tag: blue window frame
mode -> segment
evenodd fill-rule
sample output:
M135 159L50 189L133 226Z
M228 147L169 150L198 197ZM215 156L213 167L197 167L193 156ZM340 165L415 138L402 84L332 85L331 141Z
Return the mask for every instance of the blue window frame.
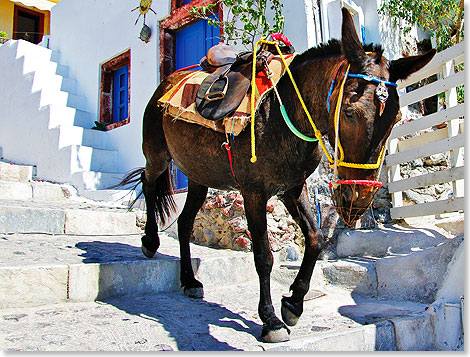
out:
M129 64L114 71L113 76L113 123L119 122L128 118L129 102L129 87L128 83L129 79Z

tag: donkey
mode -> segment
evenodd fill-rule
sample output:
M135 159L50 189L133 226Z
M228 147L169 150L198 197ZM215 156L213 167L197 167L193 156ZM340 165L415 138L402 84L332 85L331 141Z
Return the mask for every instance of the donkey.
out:
M315 130L305 117L304 110L289 77L285 73L277 85L278 97L271 91L260 105L255 116L257 162L250 162L250 133L247 129L230 142L233 165L229 162L224 146L226 135L204 127L175 119L157 104L159 98L189 73L184 71L174 73L163 80L154 93L145 110L143 121L143 150L146 160L145 168L135 169L124 181L141 182L147 209L147 221L142 239L142 250L147 257L153 257L159 246L157 216L162 222L174 208L168 165L173 158L175 165L188 177L187 199L178 220L178 237L180 246L181 282L185 295L194 298L203 298L203 285L195 278L190 259L190 239L196 214L203 205L209 187L224 190L239 190L243 196L246 216L251 237L256 270L259 277L260 296L258 310L263 326L261 336L265 342L277 342L289 340L290 329L285 325L294 326L303 312L303 300L310 287L310 282L315 263L326 241L317 225L309 200L305 180L314 172L323 155L321 141L304 141L290 131L283 119L278 98L285 104L285 110L293 125L306 136L315 137ZM344 151L341 160L336 160L336 175L343 180L353 180L356 184L354 189L343 189L339 181L335 182L332 189L338 208L356 209L359 213L355 219L368 208L374 195L374 185L364 184L376 179L381 159L386 140L394 124L400 119L399 100L395 82L404 79L427 64L435 54L435 49L418 56L412 56L390 61L383 56L380 46L363 46L357 36L352 17L346 9L342 9L342 38L310 49L296 56L289 67L301 95L321 136L327 135L332 148L340 142ZM273 263L267 232L266 206L268 199L274 195L278 196L301 229L305 238L305 253L298 274L290 287L292 296L282 298L282 321L276 316L272 303L270 289L270 275ZM335 124L335 110L329 110L330 103L333 108L339 106ZM340 164L353 163L363 167Z

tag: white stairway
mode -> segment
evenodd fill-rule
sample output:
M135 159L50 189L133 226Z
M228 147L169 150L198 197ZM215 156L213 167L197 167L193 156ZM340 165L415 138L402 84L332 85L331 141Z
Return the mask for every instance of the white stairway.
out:
M75 186L80 194L86 196L96 196L96 190L103 190L118 182L124 175L118 171L118 152L108 148L106 132L91 129L97 119L93 114L87 111L85 98L77 94L77 81L68 77L68 67L59 64L59 54L46 48L21 40L11 40L0 46L0 155L5 160L17 163L33 165L37 168L36 178L61 183L69 183Z

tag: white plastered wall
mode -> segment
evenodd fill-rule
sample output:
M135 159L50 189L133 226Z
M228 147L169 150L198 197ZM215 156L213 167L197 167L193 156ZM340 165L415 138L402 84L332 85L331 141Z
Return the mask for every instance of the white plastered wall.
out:
M159 65L159 36L158 21L169 13L170 1L153 1L151 8L158 14L148 11L145 22L153 31L149 42L145 43L138 38L143 24L143 15L135 26L139 11L130 12L140 3L134 0L63 0L53 8L51 15L51 35L50 48L60 53L60 62L69 67L69 76L78 82L78 94L87 97L86 107L88 111L96 115L94 120L99 120L100 80L100 68L102 63L129 49L131 50L130 123L107 132L109 149L119 150L119 172L125 172L145 163L141 148L142 128L142 119L145 108L159 81L158 69Z

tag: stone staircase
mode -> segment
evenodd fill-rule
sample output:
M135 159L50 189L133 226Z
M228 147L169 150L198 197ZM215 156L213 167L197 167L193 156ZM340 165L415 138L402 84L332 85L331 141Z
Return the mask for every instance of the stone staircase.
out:
M53 182L68 183L74 185L82 196L93 198L99 195L103 198L103 192L95 193L119 182L123 175L119 172L118 161L118 152L109 148L106 132L91 129L97 119L93 114L87 111L86 98L77 94L77 81L69 77L68 67L60 64L60 54L49 49L21 40L11 40L0 46L0 104L1 112L0 121L2 128L0 132L0 157L13 162L33 165L37 168L36 177Z
M194 271L204 285L205 296L204 300L193 300L183 296L179 283L179 247L174 235L161 232L161 248L153 259L144 258L140 250L141 229L137 227L142 212L128 212L122 204L113 202L96 202L77 195L72 186L34 181L34 167L0 163L0 350L79 351L236 350L313 351L433 350L462 348L458 326L450 330L445 319L457 310L449 305L444 317L435 303L439 297L439 288L445 284L447 267L453 256L463 249L462 237L452 239L436 229L418 229L393 226L371 231L346 231L338 238L337 259L320 260L315 269L310 291L306 297L304 313L297 326L292 328L291 341L277 344L266 344L260 339L261 325L257 310L258 296L258 283L251 253L214 249L191 244ZM272 281L272 297L279 317L281 296L287 293L300 263L285 261L276 253ZM436 328L455 331L446 337L446 345L437 343Z

